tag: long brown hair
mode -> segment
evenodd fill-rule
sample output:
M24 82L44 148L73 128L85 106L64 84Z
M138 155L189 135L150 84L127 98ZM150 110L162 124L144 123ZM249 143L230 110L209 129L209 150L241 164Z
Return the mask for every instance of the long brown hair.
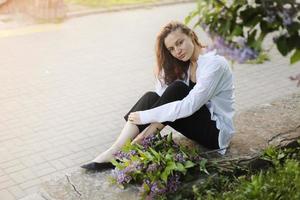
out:
M199 41L194 31L182 23L174 21L172 21L164 26L158 35L156 41L156 56L157 66L158 70L157 71L158 79L164 81L164 83L168 85L177 79L179 79L183 80L187 78L187 71L190 63L189 59L188 61L182 61L172 56L168 49L166 47L164 42L166 37L171 33L176 30L179 29L185 34L191 38L195 46L196 45L197 45L202 48L203 47Z

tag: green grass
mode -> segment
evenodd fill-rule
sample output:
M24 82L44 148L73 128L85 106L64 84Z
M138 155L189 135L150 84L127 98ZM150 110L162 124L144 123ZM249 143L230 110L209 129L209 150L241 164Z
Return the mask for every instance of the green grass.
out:
M268 147L260 158L269 163L265 169L262 164L264 163L260 162L261 168L257 165L257 167L252 169L248 164L248 167L242 165L231 172L224 172L220 171L216 174L213 173L193 185L187 184L188 185L169 199L178 200L186 199L205 200L296 200L300 199L300 140L291 143L285 148Z
M86 6L95 7L108 7L124 5L130 5L141 4L145 3L156 2L160 0L65 0L66 3L73 3Z
M298 200L300 197L300 169L299 162L295 160L287 160L283 166L279 166L272 170L268 171L264 173L262 172L256 175L251 176L250 180L245 179L241 179L239 185L232 191L226 192L218 196L218 199L222 199L231 200L229 199L244 200L254 199L257 200L272 200L277 199L286 200L284 199L293 200Z

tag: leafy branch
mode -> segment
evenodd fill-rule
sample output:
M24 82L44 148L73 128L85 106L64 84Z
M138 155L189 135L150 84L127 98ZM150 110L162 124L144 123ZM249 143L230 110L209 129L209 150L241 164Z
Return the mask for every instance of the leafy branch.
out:
M266 50L261 46L268 34L272 36L273 42L282 56L290 56L290 64L300 61L300 38L299 34L300 24L300 3L296 0L257 0L253 1L247 0L235 0L231 1L221 0L199 0L197 8L186 17L185 23L189 23L193 18L197 17L197 21L194 27L200 27L212 37L213 45L209 48L215 48L223 55L234 61L242 63L252 60L262 60L266 59Z

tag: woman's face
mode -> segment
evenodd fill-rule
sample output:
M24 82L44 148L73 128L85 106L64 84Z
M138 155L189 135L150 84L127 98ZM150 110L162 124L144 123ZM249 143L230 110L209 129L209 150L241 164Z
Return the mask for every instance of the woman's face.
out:
M192 57L194 50L194 45L191 38L187 35L183 33L182 32L180 29L178 29L174 31L168 34L169 35L165 38L164 43L167 49L168 49L172 56L182 61L187 61Z

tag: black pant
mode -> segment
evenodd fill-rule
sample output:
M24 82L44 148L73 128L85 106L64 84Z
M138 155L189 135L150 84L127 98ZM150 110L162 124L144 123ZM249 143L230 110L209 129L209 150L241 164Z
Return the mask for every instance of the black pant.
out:
M218 140L219 131L216 127L216 122L213 120L211 120L211 115L205 104L200 109L190 116L185 118L178 119L173 122L163 122L162 124L170 126L182 134L191 139L208 148L213 149L219 149ZM175 81L167 87L161 97L157 93L153 92L146 92L123 118L127 121L128 120L128 116L131 112L147 110L174 101L181 100L186 97L195 84L190 80L190 86L188 86L184 83L180 81ZM143 125L138 125L139 131L142 132L149 124Z

